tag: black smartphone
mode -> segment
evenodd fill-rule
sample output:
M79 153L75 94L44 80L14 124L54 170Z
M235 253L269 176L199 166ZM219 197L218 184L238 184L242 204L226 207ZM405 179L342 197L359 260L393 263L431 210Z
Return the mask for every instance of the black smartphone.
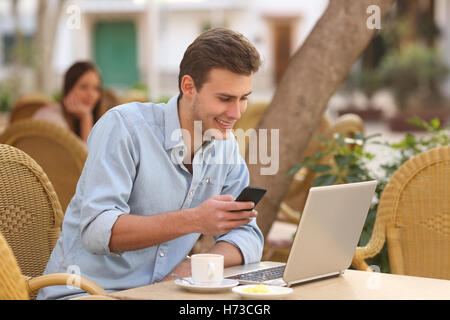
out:
M255 207L267 191L265 188L261 187L251 186L247 186L247 187L243 189L239 196L236 199L236 201L252 201L255 205ZM246 211L248 210L233 210L233 212Z

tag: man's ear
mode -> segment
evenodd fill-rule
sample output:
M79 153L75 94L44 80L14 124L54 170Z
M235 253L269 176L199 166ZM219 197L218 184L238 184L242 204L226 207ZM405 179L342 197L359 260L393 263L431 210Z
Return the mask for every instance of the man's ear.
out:
M185 75L182 77L181 84L181 89L183 93L183 97L184 96L189 99L193 97L196 92L196 90L194 80L190 75Z

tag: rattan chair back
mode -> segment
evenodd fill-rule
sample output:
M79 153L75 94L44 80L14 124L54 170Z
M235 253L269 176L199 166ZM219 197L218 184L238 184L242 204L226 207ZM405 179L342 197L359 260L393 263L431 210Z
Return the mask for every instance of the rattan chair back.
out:
M32 158L22 151L9 145L0 144L0 229L13 251L23 274L29 277L34 277L42 274L61 231L63 213L55 191L47 176L42 169Z
M13 108L11 112L10 119L10 124L19 120L31 118L37 110L50 104L54 101L43 94L36 93L24 95L18 99Z
M42 167L49 178L57 194L63 210L65 211L75 192L77 183L82 171L87 155L87 148L80 138L70 131L50 122L26 119L17 122L8 126L0 137L0 143L9 144L24 151L30 156Z
M23 276L12 251L8 243L0 231L0 300L29 300L29 295L26 286L26 282Z
M450 279L450 145L433 149L422 153L406 161L393 175L386 186L381 197L373 232L370 241L365 247L357 248L353 265L359 269L368 268L364 259L375 256L382 248L386 239L391 273L433 278Z

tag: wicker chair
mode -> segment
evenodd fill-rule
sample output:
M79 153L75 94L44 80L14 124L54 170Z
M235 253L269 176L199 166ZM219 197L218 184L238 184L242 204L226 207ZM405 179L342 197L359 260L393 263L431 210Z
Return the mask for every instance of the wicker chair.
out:
M352 266L360 270L372 271L364 260L378 255L386 240L391 271L396 274L445 279L450 279L450 145L433 149L422 153L405 162L393 175L384 189L379 203L377 215L371 239L366 246L357 248L353 259Z
M99 109L98 112L97 118L99 118L104 114L110 109L120 104L119 99L113 90L109 89L104 89L103 92L102 101Z
M94 282L84 277L79 276L79 281L74 281L74 275L61 273L44 275L33 278L30 278L23 276L13 252L7 241L0 232L0 300L28 300L41 288L46 286L61 285L65 285L69 284L73 286L78 284L81 289L94 296L92 297L107 297L107 293L104 289Z
M49 97L39 93L34 93L30 94L24 95L19 98L11 112L10 119L10 123L16 122L16 121L24 119L31 118L36 111L41 108L52 103L54 101Z
M23 273L30 278L42 275L54 246L60 234L63 215L59 201L50 182L40 166L24 152L11 146L0 144L0 201L0 229L11 247Z
M11 145L25 152L30 156L42 167L49 178L57 194L64 213L75 192L77 183L82 171L87 155L87 147L77 136L70 131L50 122L26 119L14 123L7 127L0 137L0 143Z

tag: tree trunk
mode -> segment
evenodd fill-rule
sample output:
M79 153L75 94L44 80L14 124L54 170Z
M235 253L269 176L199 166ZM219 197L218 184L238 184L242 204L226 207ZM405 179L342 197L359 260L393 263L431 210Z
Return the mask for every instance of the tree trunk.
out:
M45 77L45 72L46 66L44 61L45 57L44 52L46 29L45 25L47 8L47 0L39 0L38 4L37 15L37 23L35 36L34 40L35 62L34 60L35 70L35 81L36 87L38 91L44 91Z
M326 109L328 101L344 80L351 67L369 43L377 29L368 29L366 21L371 15L366 10L371 5L379 5L381 17L388 9L394 0L360 0L356 1L340 0L331 0L328 7L301 48L292 56L288 67L279 85L271 102L258 125L258 129L267 129L269 137L272 129L279 129L279 168L277 174L267 175L261 175L261 169L268 166L260 163L253 165L249 165L251 184L266 187L268 191L257 208L259 212L257 222L263 233L266 237L278 212L280 205L288 191L292 179L287 173L295 164L299 162L315 128L319 123ZM268 155L276 151L268 138Z
M13 20L14 38L14 42L12 52L12 70L9 77L8 84L12 94L11 100L15 101L20 93L22 85L22 79L20 75L23 73L24 64L23 47L23 34L21 30L19 12L18 8L19 2L18 0L13 0L11 3L11 12Z
M50 8L48 0L39 0L37 15L37 23L35 41L35 54L36 58L35 65L35 71L36 87L38 91L50 93L51 84L54 74L52 67L53 53L55 46L55 42L59 19L63 8L67 0L59 0L55 3L55 7Z

